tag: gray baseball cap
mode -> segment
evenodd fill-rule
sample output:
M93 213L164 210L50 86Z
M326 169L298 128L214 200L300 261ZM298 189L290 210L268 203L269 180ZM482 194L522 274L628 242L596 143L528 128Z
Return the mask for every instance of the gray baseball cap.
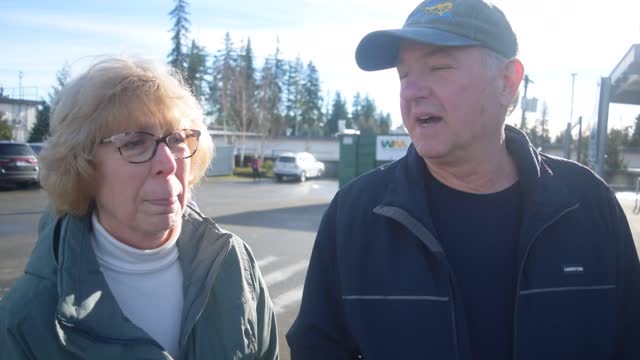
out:
M444 46L481 46L489 49L507 58L511 58L516 55L518 48L516 36L502 11L494 5L481 0L426 0L421 3L408 17L403 27L398 29L374 31L366 35L360 42L356 50L356 62L361 69L368 71L380 70L395 67L401 40L410 40L431 45Z

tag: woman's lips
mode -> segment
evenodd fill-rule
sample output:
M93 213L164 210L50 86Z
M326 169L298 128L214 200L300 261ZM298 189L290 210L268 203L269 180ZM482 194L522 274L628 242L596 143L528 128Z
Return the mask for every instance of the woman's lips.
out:
M173 197L166 198L152 199L146 200L146 202L154 206L163 207L171 207L178 203L178 197L176 196L171 196Z

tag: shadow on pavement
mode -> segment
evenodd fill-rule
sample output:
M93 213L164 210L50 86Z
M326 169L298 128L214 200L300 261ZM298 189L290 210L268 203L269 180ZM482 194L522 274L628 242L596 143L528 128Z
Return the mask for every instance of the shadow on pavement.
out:
M323 214L329 204L321 204L257 211L252 211L216 217L212 218L216 223L224 225L233 225L262 227L303 231L316 232L318 228Z
M30 190L39 191L41 188L39 184L20 185L16 184L0 184L0 192L7 192L19 190L25 190L29 191Z

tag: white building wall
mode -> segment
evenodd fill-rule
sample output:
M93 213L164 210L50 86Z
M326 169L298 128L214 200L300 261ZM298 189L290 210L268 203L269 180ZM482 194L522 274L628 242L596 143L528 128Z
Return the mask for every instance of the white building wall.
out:
M0 111L4 112L5 114L4 120L13 128L13 140L23 142L27 142L31 130L36 123L37 109L35 105L0 103Z
M298 137L267 139L262 140L259 136L247 136L244 145L245 156L252 156L255 154L264 154L265 157L276 157L280 154L286 152L300 152L304 151L312 154L320 161L339 161L339 143L338 138L320 139L317 138L313 139ZM227 136L227 143L232 143L235 149L234 154L240 154L242 145L240 137L231 137ZM213 138L214 144L221 146L225 145L225 140L223 136L214 135Z

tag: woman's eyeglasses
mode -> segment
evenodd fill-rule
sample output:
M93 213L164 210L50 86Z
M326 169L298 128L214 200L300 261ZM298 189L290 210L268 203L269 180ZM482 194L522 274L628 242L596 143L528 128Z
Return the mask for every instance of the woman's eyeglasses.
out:
M156 154L159 144L163 143L168 147L172 154L177 159L185 159L194 155L198 147L199 138L201 134L200 130L182 129L173 132L161 137L157 137L152 134L145 132L130 132L118 134L100 140L100 144L109 143L115 144L123 158L127 161L135 164L150 161Z

